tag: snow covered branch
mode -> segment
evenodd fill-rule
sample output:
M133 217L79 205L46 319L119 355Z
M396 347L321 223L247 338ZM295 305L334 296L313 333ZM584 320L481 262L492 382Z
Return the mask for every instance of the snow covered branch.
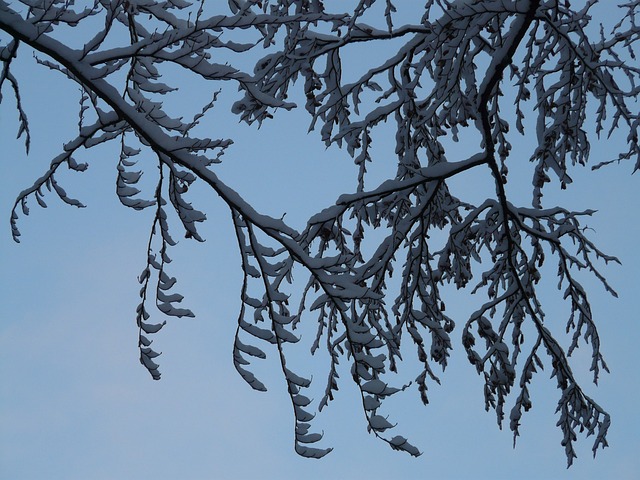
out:
M179 227L188 239L203 241L197 227L207 216L190 204L188 190L195 181L207 184L229 209L244 274L233 361L240 375L257 391L267 388L250 370L250 358L265 358L261 342L277 351L295 419L295 450L303 456L320 458L332 449L309 447L323 436L311 432L311 400L303 393L312 382L287 364L288 345L299 341L293 330L302 323L318 322L312 354L324 344L331 360L320 410L334 398L341 359L350 364L368 429L394 449L417 456L421 453L402 436L388 437L386 431L395 426L380 413L385 399L415 384L425 405L430 382L441 383L434 367L446 368L454 343L455 321L445 313L446 290L454 289L487 296L461 327L461 341L469 360L484 381L485 407L494 410L501 426L510 397L515 396L509 418L515 439L522 415L532 407L531 378L548 360L559 389L558 422L569 465L573 462L578 431L595 435L594 450L606 446L610 415L584 392L568 361L582 339L591 344L593 381L607 368L587 293L576 276L579 270L589 271L615 296L600 267L617 259L598 250L579 222L594 211L576 212L543 202L544 187L556 179L564 190L572 183L572 170L589 163L591 140L622 133L627 141L615 158L599 159L594 168L629 160L640 170L639 114L640 74L634 51L640 39L639 2L621 4L618 24L608 28L595 26L591 12L601 2L587 1L579 11L568 2L533 0L427 0L424 7L410 6L412 23L406 23L392 0L343 1L334 13L320 0L229 0L227 12L210 12L204 1L193 5L182 0L99 0L82 10L62 0L33 0L10 3L0 0L0 91L4 109L10 87L18 112L18 136L24 135L26 151L34 140L13 66L30 48L43 68L80 86L79 132L52 161L49 169L17 198L11 221L14 240L19 241L18 216L30 213L26 202L33 197L44 208L45 187L69 204L83 206L68 196L54 175L63 164L80 173L88 166L77 161L83 150L110 141L119 143L117 194L122 204L135 210L154 209L136 319L139 330L140 360L155 379L161 378L151 338L166 322L150 323L149 303L166 316L194 316L174 289L177 280L168 274L169 250L176 245L170 233ZM217 92L200 103L198 112L170 113L167 100L180 97L175 71L212 84L214 93L232 82L240 93L229 112L248 124L277 121L278 109L291 110L302 102L322 143L344 148L358 167L357 188L313 216L301 230L261 213L215 173L232 139L199 138L194 132L217 106ZM556 281L571 309L565 328L571 336L566 352L543 313L538 284L545 281L542 270L549 257L558 264ZM372 144L384 135L383 124L395 126L395 175L373 188L368 176L371 165L381 163ZM513 204L509 165L525 168L526 159L533 163L531 206ZM491 195L479 202L455 193L450 181L472 172L491 183ZM414 347L421 372L411 381L396 380L403 342ZM136 160L143 151L152 153L158 172L144 172ZM530 153L512 145L532 129L536 144ZM352 48L372 48L371 66L354 61ZM138 183L143 174L156 175L155 190L146 197ZM304 286L293 282L293 271L309 275ZM173 207L180 223L171 226L167 212ZM288 304L297 294L302 298L296 310ZM533 340L524 341L524 329L535 332ZM471 146L463 157L455 144Z

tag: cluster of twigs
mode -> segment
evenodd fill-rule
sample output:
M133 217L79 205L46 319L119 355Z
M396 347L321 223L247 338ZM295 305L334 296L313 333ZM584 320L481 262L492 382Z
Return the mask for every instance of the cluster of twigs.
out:
M167 271L172 240L167 211L175 210L187 238L202 241L196 226L206 217L188 202L188 189L196 180L207 183L229 207L245 274L233 358L237 370L253 389L266 390L248 367L250 357L265 358L261 343L273 344L278 353L296 421L295 448L302 456L321 457L331 450L309 447L322 437L310 432L310 399L303 393L311 381L286 365L287 344L298 340L293 331L298 322L317 320L317 335L312 352L324 345L331 359L322 409L338 389L338 362L346 359L360 392L368 429L392 447L419 456L419 451L402 436L386 437L393 425L378 411L385 398L405 388L389 386L389 372L396 372L403 338L414 345L422 371L415 380L425 405L429 381L439 382L434 366L445 368L453 344L454 320L447 316L441 292L448 284L487 296L461 328L462 342L470 361L484 379L484 402L502 424L509 395L515 390L509 426L517 437L522 414L532 407L529 384L547 356L559 390L558 419L569 464L575 456L573 444L579 430L595 435L593 450L605 445L610 415L582 391L567 360L582 338L591 345L594 382L606 367L587 295L574 272L587 269L614 294L595 264L618 260L603 253L585 236L580 220L591 213L543 206L543 187L555 176L563 189L571 182L570 169L589 160L589 106L596 105L595 135L620 130L627 133L627 145L616 160L632 160L640 168L638 97L640 70L633 62L640 29L636 23L640 2L630 1L621 6L620 22L609 32L592 32L591 0L576 11L568 1L508 0L462 1L428 0L411 24L399 24L392 0L362 0L331 14L321 0L229 0L229 15L209 15L203 2L194 6L182 0L97 0L83 11L63 0L22 0L22 11L0 0L0 28L6 36L0 47L0 86L12 86L19 114L19 129L28 151L31 135L18 81L11 69L22 43L35 51L41 64L81 86L79 133L52 162L48 171L18 197L11 221L16 242L18 209L28 215L27 199L34 198L43 207L47 188L67 203L81 207L55 180L60 166L83 172L87 165L76 161L79 151L111 140L121 143L116 193L125 207L155 209L137 312L141 361L155 379L160 377L150 337L165 323L150 323L149 303L168 316L193 316L190 310L176 306L184 298L173 290L176 280ZM294 83L300 81L311 123L326 144L344 147L359 167L357 192L341 196L334 205L311 217L303 231L261 214L216 175L214 167L232 140L195 137L193 130L215 105L216 96L189 120L168 114L162 101L177 89L162 72L168 65L207 81L235 83L242 94L231 110L247 123L267 121L281 108L295 108ZM573 336L567 353L546 325L537 288L543 262L556 261L558 281L571 310L566 329ZM537 146L528 158L534 165L532 207L513 205L507 195L508 160L524 156L512 148L513 135L524 134L528 116L533 116ZM366 189L367 165L376 160L371 144L381 123L396 124L397 174L374 189ZM473 169L489 171L496 193L478 205L452 195L447 180ZM349 83L342 78L349 47L369 43L373 49L387 40L398 47ZM142 150L154 154L159 168L155 191L145 200L136 186L142 174L135 160ZM268 50L251 71L217 59L227 53L238 56L262 48ZM297 310L289 306L294 267L310 274ZM447 135L454 141L475 141L478 150L467 158L450 159ZM385 232L369 254L362 244L373 230ZM69 30L85 32L92 34L72 47L64 37ZM531 325L536 338L524 340L523 325ZM399 268L399 287L391 286L390 277ZM379 13L382 26L368 20ZM447 240L438 246L436 232Z

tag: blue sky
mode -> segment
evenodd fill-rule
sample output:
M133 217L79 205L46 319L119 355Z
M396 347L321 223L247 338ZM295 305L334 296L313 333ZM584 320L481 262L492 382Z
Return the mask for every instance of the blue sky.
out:
M637 360L640 255L636 247L640 234L637 183L629 165L576 173L568 191L555 191L544 198L578 209L594 208L600 211L587 223L598 246L622 259L623 266L610 265L604 271L621 298L614 300L596 282L581 276L589 289L605 355L612 373L603 377L598 388L589 383L589 355L584 347L577 352L572 363L587 392L611 413L610 447L591 459L591 439L580 439L576 464L568 471L554 412L557 394L548 368L533 380L533 410L526 415L516 450L512 450L512 433L498 430L493 413L484 412L482 384L459 344L459 329L450 368L442 376L443 384L430 389L431 405L422 408L415 386L388 401L386 412L397 424L396 433L405 435L424 452L418 460L392 450L369 435L346 370L336 400L316 418L316 427L325 431L324 445L335 450L321 461L302 459L293 452L293 420L275 352L254 367L270 390L265 394L253 392L233 370L231 350L239 304L240 268L229 215L212 192L197 188L192 199L210 218L202 228L205 244L183 241L173 250L172 272L196 319L172 319L157 337L163 378L155 383L138 363L135 309L138 302L136 277L143 268L151 212L135 212L120 205L114 193L117 153L109 146L84 153L91 167L83 174L71 172L60 179L67 192L89 206L79 211L50 196L46 211L31 203L31 216L21 218L22 244L12 243L8 215L18 193L38 178L76 126L77 92L53 75L35 68L29 54L18 73L34 136L31 154L26 158L21 142L14 139L17 126L11 93L6 91L0 110L0 219L0 301L0 479L171 479L318 478L566 479L640 478L640 417L636 408L640 378ZM302 113L288 112L259 130L235 125L236 118L220 113L209 127L233 136L236 143L224 157L220 175L251 200L259 211L285 218L298 228L307 216L355 186L355 170L347 155L334 149L325 150L315 135L306 135L307 121ZM554 278L549 278L547 320L560 335L568 309L554 297ZM478 301L463 291L449 296L450 314L460 321ZM616 148L615 140L594 145L592 159L608 159ZM322 372L323 355L302 361L297 367ZM477 181L469 174L458 187L474 191ZM379 137L379 152L393 151L392 141Z

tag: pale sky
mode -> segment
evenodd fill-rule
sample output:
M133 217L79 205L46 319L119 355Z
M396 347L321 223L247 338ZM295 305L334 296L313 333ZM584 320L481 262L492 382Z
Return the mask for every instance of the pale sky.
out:
M500 432L493 412L485 413L481 379L466 359L457 328L451 365L441 377L443 384L430 387L430 405L422 407L415 385L387 401L385 412L397 426L392 433L404 435L424 453L417 459L392 450L369 434L347 369L343 369L338 397L313 421L316 429L326 432L321 447L335 447L322 461L299 458L293 451L293 418L275 351L267 350L268 360L254 363L254 369L270 390L266 393L253 392L233 369L231 351L239 306L240 262L228 212L214 194L198 188L191 199L209 216L201 231L205 244L183 240L173 250L172 274L178 277L178 289L197 318L172 319L156 338L163 380L155 382L138 362L135 310L138 300L137 277L144 266L151 212L135 212L120 205L114 192L117 154L113 147L97 148L82 155L91 167L84 173L69 172L59 179L69 195L87 203L87 209L75 210L49 194L47 210L30 201L31 215L20 219L22 244L12 242L8 216L18 193L39 177L77 127L77 91L56 76L37 68L27 51L17 71L34 138L31 154L26 158L21 141L14 140L17 126L12 92L6 88L0 110L0 273L0 478L5 479L267 479L321 478L556 479L640 479L640 416L637 409L640 375L637 366L640 298L638 288L640 220L637 175L631 176L631 165L612 166L596 172L576 171L570 190L545 196L576 209L596 208L599 212L586 222L594 241L606 252L618 256L624 264L602 268L621 298L615 300L587 275L580 276L589 290L605 357L612 372L603 376L598 387L590 383L588 347L582 346L571 362L587 393L611 413L610 446L591 459L592 439L579 438L576 464L568 471L554 409L559 395L548 366L532 381L533 410L524 416L516 450L507 424ZM232 135L236 143L223 158L220 175L265 213L281 216L299 229L307 217L355 186L355 170L346 153L324 147L315 135L306 135L308 122L303 112L285 113L259 129L236 125L237 119L222 111L211 122L212 136ZM558 301L554 277L548 277L547 323L561 336L569 307ZM468 310L480 303L467 292L449 293L448 307L460 327ZM319 388L324 388L325 357L297 357L296 368L316 372ZM592 161L609 158L617 145L603 141L593 146ZM393 138L379 138L380 151L393 150ZM470 175L458 187L477 191L476 180ZM522 140L523 162L528 158L528 139ZM398 386L412 378L397 378Z

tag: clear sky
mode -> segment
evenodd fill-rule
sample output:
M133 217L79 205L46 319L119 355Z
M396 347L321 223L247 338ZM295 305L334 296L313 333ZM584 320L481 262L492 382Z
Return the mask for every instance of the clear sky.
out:
M573 357L573 366L587 392L611 413L610 446L591 459L592 439L579 439L576 464L568 471L554 409L558 396L548 366L532 383L533 410L524 416L522 434L514 451L509 430L498 431L494 413L485 413L481 381L467 361L456 329L453 358L441 385L430 388L431 405L422 408L415 386L389 400L385 411L397 426L394 433L407 436L424 454L417 459L395 452L369 434L347 370L343 370L337 399L315 419L315 426L326 433L322 444L335 450L321 461L300 458L293 452L293 418L275 352L267 350L268 360L253 364L270 391L261 394L251 390L233 369L231 351L239 305L240 265L228 212L214 194L198 188L191 198L209 217L202 229L205 244L183 240L172 251L172 272L196 319L172 319L156 338L163 378L156 383L138 362L136 314L139 287L136 279L143 267L151 212L135 212L120 205L114 193L117 153L111 146L87 151L81 159L90 163L88 172L65 174L60 180L67 192L89 206L80 210L65 205L51 194L45 197L50 207L42 210L32 200L30 217L21 217L22 244L11 241L9 215L17 194L40 176L64 142L72 137L77 120L77 91L55 76L37 68L27 51L18 70L34 139L30 156L15 138L17 127L12 92L5 90L0 112L0 305L0 479L292 479L296 478L583 479L640 479L640 438L638 346L640 206L637 175L631 176L631 165L612 166L595 172L581 170L570 189L545 196L577 209L597 208L598 213L586 223L598 245L624 262L603 269L620 298L615 300L587 276L580 277L589 289L605 356L611 371L596 387L589 383L589 350L583 346ZM324 149L316 135L308 135L304 113L288 112L259 129L235 125L236 119L222 110L210 120L213 131L232 136L236 143L224 157L220 175L251 200L259 211L285 218L299 229L308 215L333 202L340 193L354 189L356 172L345 152ZM547 322L561 336L568 307L553 299L555 280L549 277ZM449 295L450 314L461 324L466 311L479 303L466 292ZM610 158L617 145L605 142L593 146L593 161ZM324 357L301 359L297 367L322 372ZM529 156L527 139L522 140L523 158L513 160L512 171ZM378 137L381 152L393 148L393 138ZM459 188L477 189L473 176L466 177ZM201 92L185 89L185 101Z

